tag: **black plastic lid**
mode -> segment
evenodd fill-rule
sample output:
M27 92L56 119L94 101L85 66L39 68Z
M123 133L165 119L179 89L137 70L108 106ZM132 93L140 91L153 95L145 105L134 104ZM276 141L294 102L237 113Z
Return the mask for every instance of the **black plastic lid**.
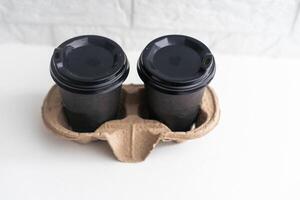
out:
M129 64L126 55L118 44L108 38L92 35L84 35L67 40L56 48L51 59L50 69L51 75L55 82L61 87L69 91L77 93L97 93L111 90L121 85L123 81L127 78L129 71Z
M137 66L139 75L144 82L161 91L167 93L176 94L192 92L207 85L215 75L215 61L213 56L207 46L206 46L201 42L191 37L180 35L168 35L156 39L149 43L143 51L139 59Z

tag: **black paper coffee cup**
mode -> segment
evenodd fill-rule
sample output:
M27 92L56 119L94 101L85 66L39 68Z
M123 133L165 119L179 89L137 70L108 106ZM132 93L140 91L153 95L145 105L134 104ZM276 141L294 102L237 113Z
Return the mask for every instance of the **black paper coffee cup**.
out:
M86 35L73 38L66 41L56 48L51 59L50 72L53 79L59 87L62 98L62 102L65 115L69 124L74 131L83 132L90 132L95 130L104 122L116 118L119 110L121 87L122 84L127 77L129 72L129 64L126 55L118 44L108 38L92 35Z
M215 60L209 49L201 42L191 37L180 35L168 35L156 39L149 43L143 51L138 61L137 68L139 75L145 84L146 97L150 118L158 120L167 125L172 131L185 131L190 130L191 126L196 120L198 115L200 103L203 95L204 89L214 77L215 71Z

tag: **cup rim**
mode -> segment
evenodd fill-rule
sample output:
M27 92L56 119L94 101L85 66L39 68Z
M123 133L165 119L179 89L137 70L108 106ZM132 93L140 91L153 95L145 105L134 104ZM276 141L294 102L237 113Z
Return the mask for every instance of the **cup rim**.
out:
M94 35L83 35L81 36L75 37L67 40L61 44L55 49L51 58L50 65L50 73L53 79L57 85L70 92L88 94L98 93L111 91L119 86L124 82L127 77L129 73L129 63L127 57L121 47L117 43L112 40L105 37ZM113 55L118 58L117 62L113 63L115 70L111 70L109 74L93 80L76 78L72 77L68 72L61 70L64 64L63 60L64 58L64 53L69 45L75 42L84 39L96 42L100 41L110 45L118 52ZM61 56L61 60L57 60L56 57L58 50Z
M140 77L145 83L150 85L154 88L159 90L162 92L172 94L178 94L191 93L208 85L214 76L216 70L214 57L208 47L198 40L194 38L188 36L182 35L167 35L155 39L152 41L145 47L140 56L137 65L137 70ZM196 46L204 51L205 55L210 55L211 60L208 66L205 66L205 72L200 76L195 77L188 80L180 81L174 81L158 75L149 70L153 66L149 66L154 62L149 61L149 57L147 57L149 53L154 47L157 52L158 47L154 45L161 40L167 39L171 39L173 43L172 45L176 45L177 41L181 42L186 39L193 43L191 45Z

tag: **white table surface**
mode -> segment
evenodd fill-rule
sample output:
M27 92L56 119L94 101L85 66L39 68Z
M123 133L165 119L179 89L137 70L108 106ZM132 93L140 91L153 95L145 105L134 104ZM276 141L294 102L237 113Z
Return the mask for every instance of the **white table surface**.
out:
M0 121L1 129L0 152L0 199L44 200L49 199L144 199L189 199L234 199L238 200L269 199L300 199L300 193L300 149L299 112L300 60L225 56L215 55L217 63L217 73L211 85L215 88L220 100L221 110L221 119L219 125L203 138L179 144L159 144L144 162L135 164L122 163L116 160L105 142L83 145L61 139L45 128L41 118L41 104L48 90L54 83L49 75L49 61L54 47L10 45L1 45L0 50ZM138 53L127 53L131 64L131 71L126 83L141 83L135 69Z

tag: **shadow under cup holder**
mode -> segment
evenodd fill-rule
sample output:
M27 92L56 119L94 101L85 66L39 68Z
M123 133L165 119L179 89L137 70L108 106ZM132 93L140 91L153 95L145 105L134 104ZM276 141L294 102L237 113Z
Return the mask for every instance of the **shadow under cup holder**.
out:
M85 133L81 133L73 131L69 127L63 112L60 93L56 85L52 87L44 101L42 109L42 115L45 125L56 134L61 136L66 139L82 143L88 143L92 141L103 140L108 142L114 154L118 160L126 162L138 162L144 160L159 141L172 141L181 142L186 140L199 138L207 133L215 127L219 121L220 111L216 94L210 87L206 87L204 93L198 117L192 129L186 132L173 132L164 124L156 120L148 119L149 117L144 96L144 85L123 85L122 90L122 96L120 106L120 110L118 119L106 122L93 132Z

